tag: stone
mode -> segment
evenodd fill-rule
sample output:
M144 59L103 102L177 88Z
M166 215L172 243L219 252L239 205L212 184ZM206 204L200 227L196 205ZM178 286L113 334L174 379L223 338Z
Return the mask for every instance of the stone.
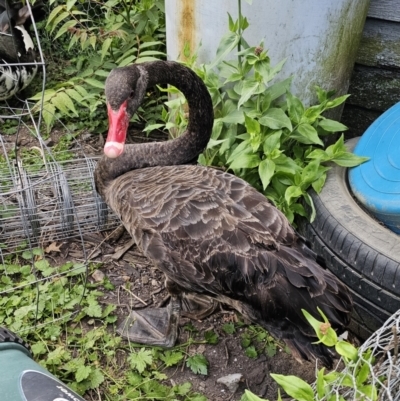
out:
M243 377L243 375L239 373L235 374L231 374L217 379L217 383L224 384L227 388L232 394L235 393L239 386L239 384Z

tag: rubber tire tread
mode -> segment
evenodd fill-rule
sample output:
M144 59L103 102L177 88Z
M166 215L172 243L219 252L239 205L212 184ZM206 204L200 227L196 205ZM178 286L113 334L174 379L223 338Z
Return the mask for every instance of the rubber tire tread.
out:
M353 296L354 308L350 330L362 338L366 338L380 327L394 313L400 309L400 237L376 221L357 204L348 188L346 168L335 165L328 173L326 182L319 196L314 191L310 192L316 210L316 218L312 223L300 222L299 231L310 243L313 250L325 259L326 267L348 286ZM355 146L357 138L346 143L350 150Z
M27 342L26 342L14 333L11 331L3 327L0 327L0 343L15 343L20 345L24 347L30 354L31 352L31 348Z

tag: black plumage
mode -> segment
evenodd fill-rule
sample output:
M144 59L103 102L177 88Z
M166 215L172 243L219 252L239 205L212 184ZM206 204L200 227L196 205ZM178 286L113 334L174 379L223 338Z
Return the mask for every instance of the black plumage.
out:
M206 87L193 71L177 63L157 61L113 70L106 82L106 95L109 109L110 127L104 154L95 171L96 189L119 217L140 248L167 277L168 288L175 294L196 293L229 305L252 321L264 327L274 336L286 342L296 357L305 359L320 358L327 367L332 364L332 354L324 345L311 343L316 340L314 331L303 316L301 308L317 316L317 307L321 308L335 328L343 329L349 322L352 301L346 286L316 262L316 257L291 226L285 216L262 195L242 179L222 171L197 165L185 165L202 151L210 138L213 122L212 103ZM176 86L183 92L189 102L189 122L187 131L181 137L167 142L124 146L128 120L138 108L149 86L167 83Z

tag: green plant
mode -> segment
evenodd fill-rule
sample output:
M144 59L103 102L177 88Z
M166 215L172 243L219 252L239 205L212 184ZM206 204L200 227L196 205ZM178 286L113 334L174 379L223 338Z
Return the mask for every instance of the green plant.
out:
M317 374L314 388L299 377L274 374L270 375L283 389L292 398L299 401L345 401L345 399L341 394L347 389L351 388L357 400L372 400L374 401L378 399L378 390L377 385L370 382L370 377L373 372L373 367L374 359L370 350L361 354L352 344L342 339L338 339L336 332L332 329L328 320L320 309L319 312L324 321L319 321L306 311L302 310L304 315L313 328L320 342L329 347L335 347L336 352L341 356L345 367L342 371L333 371L326 374L324 368L320 369ZM241 401L264 401L247 390ZM340 392L336 393L332 391L332 384L340 387ZM282 399L279 394L278 400ZM351 370L352 374L348 373Z
M34 110L43 110L43 118L49 131L54 123L56 117L67 117L81 123L83 118L89 126L99 132L104 131L106 118L105 110L104 83L111 69L127 65L133 62L141 62L165 56L164 4L162 0L146 0L142 1L126 0L93 1L86 2L78 0L52 0L48 3L53 7L47 20L46 28L54 41L60 41L62 50L59 55L63 69L52 68L56 75L51 77L50 84L44 93L40 92L30 99L37 101ZM152 121L158 113L153 110L158 107L158 98L154 97L146 105L146 110L143 114L143 119Z
M165 369L189 361L190 368L204 374L207 362L202 355L189 355L192 346L206 344L207 340L198 340L190 336L187 342L170 350L166 350L156 347L148 349L136 344L123 342L120 337L115 335L112 325L116 322L115 305L103 302L103 291L113 289L113 285L106 279L102 282L96 283L86 282L86 266L68 261L62 265L54 265L41 248L29 250L22 246L15 254L8 255L0 267L0 324L20 334L31 346L34 359L80 394L94 392L101 393L101 398L110 401L117 401L151 399L162 399L166 401L206 401L204 396L191 391L191 384L166 385ZM89 265L89 273L101 266Z
M278 345L285 350L285 346L277 343L277 341L265 330L259 326L249 325L244 331L241 335L241 345L245 350L246 355L251 358L256 358L261 353L266 353L269 357L273 357L276 354Z
M284 64L284 60L273 67L267 52L262 44L256 47L250 47L244 39L242 33L248 26L247 18L241 16L236 22L229 16L229 33L223 37L217 51L216 59L210 64L192 67L203 80L207 86L213 101L215 119L212 134L206 150L199 158L200 164L218 166L233 171L236 175L245 179L258 190L266 195L293 223L295 215L307 216L302 200L311 208L311 220L315 214L312 200L307 191L310 187L319 192L324 184L329 167L326 162L333 162L346 167L354 166L367 160L347 152L342 137L324 150L324 137L347 129L342 123L324 117L323 113L342 104L348 96L333 97L333 92L328 92L318 87L316 91L319 103L306 108L299 98L289 92L291 78L280 81L275 80ZM170 130L172 137L182 133L187 123L184 96L178 96L176 88L166 89L175 96L166 105L169 110L164 110L162 116L165 128ZM238 46L237 60L225 61L226 56ZM161 125L150 125L147 129L159 128Z

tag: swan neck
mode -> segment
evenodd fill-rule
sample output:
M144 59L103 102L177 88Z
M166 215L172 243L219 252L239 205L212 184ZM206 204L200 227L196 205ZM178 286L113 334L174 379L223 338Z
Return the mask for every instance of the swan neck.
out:
M185 164L195 160L205 148L210 138L213 124L213 111L211 98L205 85L199 77L191 70L175 62L160 61L140 64L131 67L144 69L148 77L148 88L158 85L170 84L179 89L187 99L189 109L189 113L187 130L178 138L163 142L157 142L142 144L126 144L123 154L115 159L110 159L104 156L100 159L96 173L97 186L106 188L111 181L131 170L149 167ZM102 188L98 188L99 192L103 192Z

